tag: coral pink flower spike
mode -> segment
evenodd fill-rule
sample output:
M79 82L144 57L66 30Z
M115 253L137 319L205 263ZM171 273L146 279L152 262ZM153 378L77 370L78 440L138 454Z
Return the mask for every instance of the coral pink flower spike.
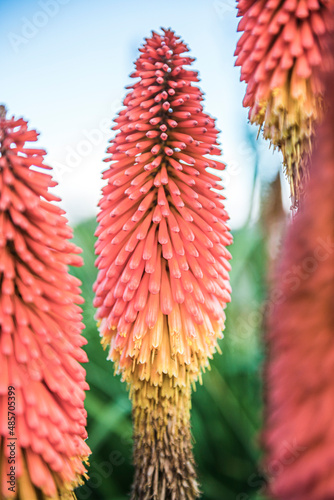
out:
M236 64L241 67L241 79L247 83L246 93L243 103L245 107L249 107L249 120L263 128L263 134L274 146L282 149L283 161L291 189L292 201L296 206L303 191L303 185L308 175L308 155L311 149L314 125L322 115L323 101L323 82L319 75L319 68L325 69L333 59L326 42L328 33L334 29L333 0L238 0L238 16L242 17L237 30L242 32L235 54L238 56Z
M266 371L267 405L263 438L266 451L264 467L269 477L268 486L270 497L280 500L328 500L334 498L334 396L334 345L333 341L334 323L333 299L334 295L334 254L333 250L334 234L334 94L333 83L334 71L327 80L326 101L328 105L322 125L316 131L317 145L311 159L310 177L307 187L305 201L288 232L279 272L279 290L275 294L269 319L267 339L268 347L268 358Z
M207 169L223 170L225 165L206 155L220 155L214 119L204 112L201 104L203 94L195 84L199 80L196 72L186 68L195 60L182 54L189 49L171 30L163 30L163 35L153 33L142 48L132 77L137 79L124 100L124 108L115 120L117 133L108 150L111 156L105 160L111 163L103 176L107 181L100 204L97 250L98 279L95 285L97 314L103 344L110 347L109 356L129 386L133 404L136 475L132 498L163 498L191 499L198 495L192 456L189 421L190 385L198 379L218 347L217 340L221 338L225 320L224 309L230 299L229 270L229 253L226 248L232 241L226 222L228 218L222 202L220 178Z
M83 403L87 386L84 369L78 364L87 360L85 352L80 347L87 342L82 336L81 310L80 281L68 273L68 265L80 266L83 262L76 254L82 251L69 241L72 235L63 211L52 202L59 199L47 190L57 184L43 171L50 168L43 163L44 150L26 146L25 142L37 141L37 132L28 129L27 122L22 119L6 118L4 108L1 106L0 117L0 370L0 468L1 480L0 499L36 500L41 498L52 500L75 498L72 488L81 483L86 471L83 462L91 452L86 444L86 414Z

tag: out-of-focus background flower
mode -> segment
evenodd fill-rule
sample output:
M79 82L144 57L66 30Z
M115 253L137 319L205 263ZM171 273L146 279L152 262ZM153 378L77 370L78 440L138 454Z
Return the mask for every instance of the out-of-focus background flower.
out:
M87 351L90 361L86 368L91 391L87 395L89 445L92 449L90 480L78 493L78 499L122 500L131 482L131 408L125 387L113 374L113 369L99 343L92 304L92 284L96 276L93 253L96 207L102 186L101 175L108 140L113 136L112 121L120 107L139 47L152 29L158 30L160 26L170 27L185 40L196 60L193 66L200 74L200 86L206 94L205 110L217 118L226 169L223 175L227 208L235 240L232 250L232 274L233 300L227 311L227 325L222 345L223 355L214 357L211 371L204 376L204 386L198 386L193 398L192 426L196 443L195 454L205 500L246 500L259 497L258 489L264 483L256 466L259 455L257 438L262 419L260 376L262 354L261 329L266 301L266 271L276 253L284 215L281 199L286 210L289 206L286 183L282 177L277 177L281 156L269 150L268 144L257 137L257 129L248 125L247 112L241 105L246 86L239 81L240 69L234 67L234 50L238 38L236 8L233 0L136 1L96 0L0 0L0 36L1 58L0 102L6 104L9 113L29 119L31 125L41 132L39 146L48 150L47 161L54 169L54 177L59 183L56 192L62 197L70 222L74 226L76 242L84 249L85 268L74 273L83 280L85 333L89 341ZM273 467L273 473L285 473L280 467Z

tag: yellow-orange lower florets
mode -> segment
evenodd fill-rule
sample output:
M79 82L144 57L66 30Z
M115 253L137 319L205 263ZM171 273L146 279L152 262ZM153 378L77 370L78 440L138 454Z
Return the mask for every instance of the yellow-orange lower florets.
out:
M239 40L236 51L237 59L236 64L241 66L241 79L248 83L243 105L250 108L249 115L250 121L263 127L263 136L270 140L273 146L281 149L286 173L289 178L293 202L297 204L305 180L308 175L307 158L311 148L314 125L321 117L323 88L319 69L325 69L331 62L331 56L326 43L326 36L333 28L332 2L327 0L318 0L307 2L303 0L238 0L238 15L242 17L237 30L244 32Z
M124 101L126 108L119 113L115 128L119 130L109 149L111 165L104 175L108 182L104 189L100 207L97 250L98 279L95 285L97 314L103 345L110 348L109 357L115 362L116 368L131 386L135 387L145 381L155 387L160 386L165 375L170 377L172 386L184 387L197 379L218 347L217 340L222 337L225 317L224 309L230 297L228 252L226 246L231 242L226 213L221 202L223 196L213 189L220 190L219 177L206 170L210 168L223 169L224 165L205 156L211 154L220 155L214 119L204 113L201 105L202 93L193 83L198 80L197 73L184 68L193 60L180 54L188 49L170 30L161 35L155 34L148 39L136 64L136 72L131 76L139 78Z
M133 406L136 471L132 499L191 500L199 496L193 463L190 427L190 387L208 366L224 327L226 303L230 301L229 264L230 255L226 247L232 241L222 200L220 178L208 169L224 169L225 165L205 155L219 155L215 120L203 112L201 91L193 83L198 81L197 73L185 68L194 60L181 54L189 49L168 29L163 35L153 34L143 47L132 76L139 79L124 100L124 108L115 120L117 133L109 149L111 165L103 174L107 181L100 204L98 240L96 245L98 276L95 286L97 315L103 345L109 348L109 358L114 361L116 370L128 384Z

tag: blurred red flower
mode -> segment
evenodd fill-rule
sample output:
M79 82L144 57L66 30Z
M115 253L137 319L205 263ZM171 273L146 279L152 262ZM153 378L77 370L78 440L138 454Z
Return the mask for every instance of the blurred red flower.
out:
M334 405L334 347L333 343L334 321L333 299L334 295L334 205L333 201L334 179L334 104L333 73L328 80L326 99L327 106L324 122L317 130L317 146L312 156L309 182L306 187L305 202L289 228L285 242L281 264L278 270L277 286L272 295L267 333L268 359L266 369L266 420L263 438L266 451L264 467L269 474L269 494L274 498L283 500L324 500L334 498L334 425L333 421Z

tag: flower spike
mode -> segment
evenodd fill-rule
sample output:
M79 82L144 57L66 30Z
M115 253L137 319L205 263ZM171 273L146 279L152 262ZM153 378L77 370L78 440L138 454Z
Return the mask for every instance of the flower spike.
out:
M273 473L269 478L267 490L269 497L279 500L325 500L334 497L334 482L332 465L334 461L334 428L333 419L334 405L333 394L334 390L333 371L334 356L333 335L334 255L333 251L334 221L333 191L334 187L334 97L333 72L323 79L327 90L325 95L328 105L322 124L316 131L318 140L311 157L310 178L307 185L307 196L286 236L286 242L277 276L268 320L266 378L266 414L263 441L265 449L264 470Z
M207 169L223 170L225 165L206 155L220 155L215 120L202 111L203 94L195 83L199 81L197 72L187 68L195 59L184 55L189 49L171 30L163 30L163 34L153 33L141 49L132 77L137 79L124 99L124 107L115 120L117 133L108 150L110 156L105 160L111 163L103 175L106 182L100 204L96 245L98 276L95 286L97 315L103 345L109 347L109 358L114 361L116 370L128 384L133 405L135 450L134 455L136 470L133 498L165 498L192 499L199 495L193 463L189 418L191 384L200 378L214 352L219 349L217 341L221 337L225 319L224 308L230 299L229 270L230 255L226 247L232 241L226 222L228 218L222 202L220 178Z
M25 144L37 140L37 131L28 129L27 122L22 119L8 118L2 105L0 111L0 372L0 499L35 500L39 499L54 500L75 498L73 490L86 474L85 462L90 451L86 443L86 414L83 403L87 386L84 369L79 363L87 361L86 354L80 347L87 342L82 336L81 309L80 281L68 273L68 265L81 266L82 260L77 254L82 251L69 241L72 235L63 211L52 202L60 200L48 190L57 184L44 171L49 168L44 162L45 151Z
M249 120L263 128L263 135L273 146L281 149L286 173L289 180L293 204L297 205L303 190L303 185L308 175L307 159L311 149L314 125L322 115L323 84L318 69L328 67L332 57L326 43L326 36L334 27L332 2L328 0L238 0L238 16L242 17L237 30L243 32L236 49L236 65L241 67L241 80L247 82L247 88L243 103L245 107L249 107Z

